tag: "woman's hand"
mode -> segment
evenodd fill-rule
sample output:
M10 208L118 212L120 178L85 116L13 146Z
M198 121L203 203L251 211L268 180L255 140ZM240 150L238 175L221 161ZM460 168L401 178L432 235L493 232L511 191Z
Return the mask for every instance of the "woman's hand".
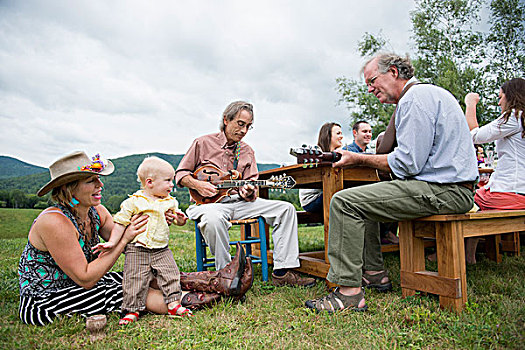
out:
M480 99L480 98L479 94L470 92L465 97L465 105L466 103L465 115L469 129L472 130L478 127L479 125L477 120L476 111L476 106Z
M131 219L131 223L127 227L124 233L123 239L124 239L126 243L130 242L138 235L145 232L147 227L147 223L149 219L149 216L145 214L136 214Z
M479 101L480 101L480 97L479 94L471 92L465 96L465 102L466 106L476 106Z
M113 242L108 242L104 243L100 243L93 247L92 250L94 254L100 253L101 255L108 251L112 250L115 246L115 243Z

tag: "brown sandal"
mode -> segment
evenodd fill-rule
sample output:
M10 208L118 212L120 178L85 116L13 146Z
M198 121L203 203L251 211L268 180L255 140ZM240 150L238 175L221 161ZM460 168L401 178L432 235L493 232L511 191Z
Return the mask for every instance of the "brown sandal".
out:
M372 275L367 273L363 273L362 278L362 286L368 288L373 288L381 292L385 292L392 289L392 284L388 277L388 272L385 270L377 274ZM386 283L380 283L385 277L388 279Z
M364 299L364 294L362 290L357 294L350 296L346 296L339 292L339 288L336 288L335 290L326 296L318 299L310 300L306 301L305 306L310 309L314 310L318 313L324 311L331 313L338 311L350 310L359 312L366 311L368 307L367 307L366 303L363 307L359 307L360 302Z

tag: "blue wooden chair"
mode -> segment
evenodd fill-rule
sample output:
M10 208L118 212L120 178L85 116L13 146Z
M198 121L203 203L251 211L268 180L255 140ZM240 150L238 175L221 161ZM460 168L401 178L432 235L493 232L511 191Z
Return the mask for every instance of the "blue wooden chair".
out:
M268 259L267 252L266 227L264 219L261 217L241 220L231 220L232 225L241 225L241 241L230 241L229 244L234 245L238 242L245 246L246 256L251 258L253 263L260 263L262 267L262 278L266 283L268 280ZM207 257L206 249L207 245L198 226L198 221L195 221L196 247L197 271L204 271L211 267L215 267L215 258L211 257ZM252 244L257 244L260 249L260 256L253 255ZM257 224L259 236L254 235L257 233Z

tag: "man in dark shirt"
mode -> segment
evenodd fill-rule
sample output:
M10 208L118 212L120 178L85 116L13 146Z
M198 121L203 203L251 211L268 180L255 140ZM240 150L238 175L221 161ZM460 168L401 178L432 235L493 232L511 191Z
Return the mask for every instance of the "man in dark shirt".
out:
M363 120L357 122L353 125L352 130L354 138L354 142L350 145L343 147L343 149L353 152L360 153L366 152L368 146L372 138L372 131L371 127L369 123Z

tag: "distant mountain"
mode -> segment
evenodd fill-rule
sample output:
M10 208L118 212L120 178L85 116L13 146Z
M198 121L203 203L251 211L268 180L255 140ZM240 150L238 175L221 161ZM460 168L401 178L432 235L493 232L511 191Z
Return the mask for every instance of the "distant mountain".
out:
M0 179L4 179L28 175L40 173L47 172L46 168L41 167L29 164L12 157L4 156L0 156Z
M107 199L114 195L125 196L134 192L140 187L136 176L136 169L145 156L156 156L167 161L176 169L184 155L177 155L158 153L150 153L146 154L138 154L112 159L115 166L115 171L111 176L103 177L102 181L105 183L104 196ZM39 188L49 181L50 177L47 168L38 167L9 157L0 157L0 172L5 173L4 167L13 167L8 164L18 164L19 168L36 169L31 173L22 173L18 175L4 177L0 177L0 190L8 190L19 189L28 194L35 194ZM259 171L275 168L281 166L277 164L258 164Z

